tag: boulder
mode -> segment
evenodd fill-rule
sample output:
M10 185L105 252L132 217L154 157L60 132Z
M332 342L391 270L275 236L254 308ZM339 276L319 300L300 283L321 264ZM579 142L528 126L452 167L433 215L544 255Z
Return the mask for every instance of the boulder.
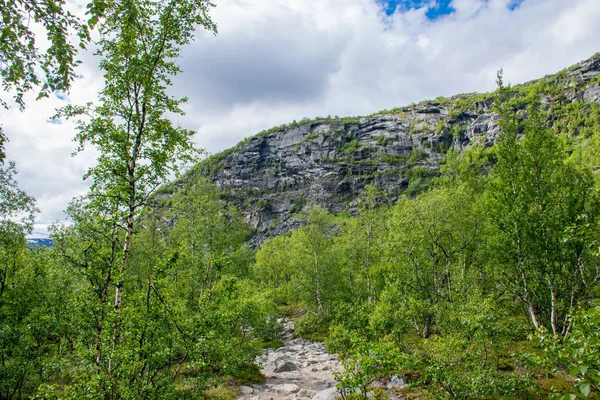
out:
M282 384L273 386L273 389L277 394L282 395L288 395L300 391L300 389L297 385L288 383L284 384Z
M390 378L390 379L385 387L389 390L396 389L402 389L406 387L407 385L402 378L401 378L396 375L395 375Z
M332 387L321 391L317 393L313 396L312 400L335 400L338 395L338 391L337 391L336 387Z
M246 386L241 386L240 388L240 392L243 394L252 394L254 390L253 389L252 387Z
M274 371L275 373L288 372L299 370L296 364L290 361L286 360L281 360L276 362Z

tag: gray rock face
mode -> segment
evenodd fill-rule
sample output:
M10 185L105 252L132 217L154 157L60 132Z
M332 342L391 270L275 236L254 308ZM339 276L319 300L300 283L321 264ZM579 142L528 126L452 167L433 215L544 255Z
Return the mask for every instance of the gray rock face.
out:
M587 87L583 95L583 99L590 102L600 102L600 83L596 83Z
M357 199L366 185L373 184L386 193L388 202L393 204L402 193L415 193L423 182L439 173L440 161L448 149L461 150L475 143L490 146L497 140L499 132L498 117L493 112L493 94L468 97L464 95L422 103L363 118L322 119L258 135L238 145L235 149L213 159L213 163L200 164L196 173L209 176L213 183L226 190L230 199L241 208L247 221L255 230L252 245L259 245L267 236L274 236L295 229L302 223L298 213L312 205L319 205L335 213L341 212L356 213ZM561 90L563 97L559 100L552 96L542 97L542 105L550 108L555 101L579 101L600 102L600 54L561 73L544 79Z
M301 225L294 215L312 205L319 205L335 213L346 211L352 213L356 210L356 199L366 185L373 184L386 192L392 202L407 189L412 181L430 178L437 174L444 151L454 146L465 146L474 139L490 144L497 132L493 116L467 116L472 126L466 123L460 132L460 140L455 140L449 129L435 130L448 113L448 107L433 103L403 111L404 115L379 115L339 124L332 122L314 122L252 139L223 159L221 167L211 180L219 186L228 190L232 198L243 211L247 220L256 230L255 244L259 244L268 236L273 236L293 229Z

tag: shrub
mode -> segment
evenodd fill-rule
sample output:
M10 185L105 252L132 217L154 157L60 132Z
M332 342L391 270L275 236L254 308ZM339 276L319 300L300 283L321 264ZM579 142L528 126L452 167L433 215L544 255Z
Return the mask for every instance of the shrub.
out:
M316 341L323 341L329 336L329 321L327 317L320 313L309 312L297 321L295 325L295 333L304 339Z

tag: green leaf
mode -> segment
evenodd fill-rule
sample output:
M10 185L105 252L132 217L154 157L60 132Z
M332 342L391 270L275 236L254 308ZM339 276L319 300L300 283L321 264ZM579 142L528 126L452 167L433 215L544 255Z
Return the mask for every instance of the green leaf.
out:
M582 394L587 398L591 391L591 387L589 383L585 382L586 383L582 383L579 388Z

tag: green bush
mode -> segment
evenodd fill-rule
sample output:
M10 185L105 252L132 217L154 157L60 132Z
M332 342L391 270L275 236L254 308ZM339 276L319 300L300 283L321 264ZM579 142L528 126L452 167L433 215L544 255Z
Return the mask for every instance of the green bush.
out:
M581 310L571 317L572 330L566 339L562 340L561 338L554 336L543 330L537 331L537 337L544 351L548 361L556 368L565 370L573 377L574 387L573 393L564 393L556 395L556 398L563 400L581 398L591 398L600 399L600 304L597 304L586 310Z
M316 341L323 341L329 336L329 321L327 317L321 313L309 312L295 322L295 333L304 339Z

